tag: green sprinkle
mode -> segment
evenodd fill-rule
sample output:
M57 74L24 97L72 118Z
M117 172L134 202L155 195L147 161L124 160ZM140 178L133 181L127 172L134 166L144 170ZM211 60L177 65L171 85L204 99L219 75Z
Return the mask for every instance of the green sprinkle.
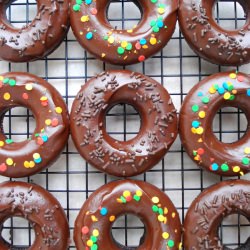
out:
M150 26L153 27L155 26L157 22L154 20L153 19L150 23Z
M232 91L234 88L234 86L233 85L229 85L228 87L228 91Z
M157 3L158 0L151 0L152 3Z
M125 52L124 48L120 47L118 47L117 51L119 55L125 54L123 53Z
M229 166L225 163L221 165L221 169L223 172L227 172L229 170Z
M168 243L169 248L170 247L174 247L174 245L175 245L173 240L169 240Z
M202 102L205 104L209 103L210 100L208 96L204 96L202 99Z
M125 203L127 202L125 198L126 197L121 196L120 198L124 204Z
M133 198L134 200L139 201L140 201L141 198L137 195L134 195Z
M132 48L132 44L130 43L128 43L126 47L126 50L131 50Z
M91 247L91 250L98 250L98 245L97 244L93 244Z
M95 244L97 241L97 237L92 235L90 238Z
M10 144L14 142L13 141L12 139L7 139L5 140L6 144Z
M194 151L193 149L193 156L196 156L197 155L197 151Z
M41 134L37 133L36 132L35 137L39 137L40 135Z
M11 86L15 86L16 84L16 80L12 79L9 80L9 85Z
M231 100L231 101L235 99L235 95L232 95L231 93L229 100Z
M102 38L105 40L108 40L108 35L106 35Z
M80 5L84 2L82 0L76 0L76 4Z
M246 157L242 158L242 164L247 165L249 165L250 161L250 159Z
M6 84L9 82L9 78L4 78L3 83Z
M195 105L192 106L192 111L194 112L198 112L199 110L199 106L195 104Z
M152 207L153 212L158 212L159 209L158 206L154 205Z
M159 208L158 213L161 215L163 215L163 209L161 208Z
M218 90L219 86L218 84L214 84L213 86L215 90Z
M153 32L158 33L160 29L158 29L160 28L156 25L152 28Z
M81 6L79 4L75 4L73 7L73 11L77 12L80 11Z

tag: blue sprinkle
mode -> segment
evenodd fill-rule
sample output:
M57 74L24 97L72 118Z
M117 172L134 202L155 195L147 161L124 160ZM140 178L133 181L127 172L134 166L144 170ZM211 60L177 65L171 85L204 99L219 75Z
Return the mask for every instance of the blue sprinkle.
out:
M219 87L218 90L217 90L220 95L221 95L225 93L225 89L223 87Z
M227 90L228 90L228 86L227 82L224 82L223 84L223 88Z
M41 157L37 159L34 159L34 162L37 163L41 163L42 162L42 158Z
M160 28L162 28L164 25L163 21L159 20L158 22L157 20L157 26Z
M86 38L89 40L91 40L93 37L93 33L91 32L89 32L86 34Z
M204 95L203 94L202 92L198 92L198 96L200 97Z
M192 127L197 128L200 126L200 122L198 121L193 121L192 123Z
M140 43L141 45L145 45L147 43L146 39L142 38L144 39L140 39Z
M219 169L219 165L217 163L213 163L212 165L212 169L213 171L217 171Z
M103 207L102 209L101 207L100 214L103 216L107 215L108 211L106 207Z
M89 5L92 3L92 0L85 0L85 2L88 6Z
M48 140L48 136L46 135L42 135L41 137L44 142L47 142Z
M247 96L249 96L250 98L250 89L248 89L247 92Z

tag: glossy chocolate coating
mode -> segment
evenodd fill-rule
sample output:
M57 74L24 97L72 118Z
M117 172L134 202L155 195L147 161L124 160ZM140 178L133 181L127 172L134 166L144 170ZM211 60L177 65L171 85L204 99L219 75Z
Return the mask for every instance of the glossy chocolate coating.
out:
M187 212L184 223L184 244L185 250L227 250L228 248L223 246L218 235L218 228L225 217L234 214L240 214L246 217L250 222L250 211L249 207L250 203L250 181L242 180L231 180L227 181L224 181L208 188L199 195L192 203ZM240 246L237 250L248 250L250 246L250 236L245 245Z
M203 168L219 175L231 176L242 175L250 171L250 84L250 76L242 73L227 72L214 74L206 78L193 87L184 100L180 113L179 128L182 143L187 153L193 161ZM217 139L213 132L213 120L217 112L224 107L233 107L241 109L245 114L248 123L246 133L238 141L230 143L223 143Z
M237 0L237 2L241 4L246 14L246 22L243 27L235 30L227 30L219 26L213 17L213 10L217 0L180 0L180 3L178 17L181 30L188 44L194 51L196 53L203 58L215 64L233 66L241 65L250 62L250 2L247 0Z
M179 216L177 211L173 204L166 194L151 184L145 182L132 180L120 180L105 185L94 192L84 204L79 213L75 222L74 238L77 250L88 249L87 242L95 233L94 229L98 229L99 233L95 244L101 249L108 249L117 250L121 249L128 250L133 249L144 250L179 249L181 238L181 226ZM126 214L132 214L140 218L145 226L145 233L138 248L121 246L113 239L111 231L113 223L117 218ZM104 215L104 210L108 212ZM166 236L164 240L163 235Z
M77 95L72 105L71 118L71 132L73 140L80 154L92 165L100 170L115 176L132 176L137 175L151 168L162 159L176 138L177 132L177 119L176 110L168 93L163 86L152 79L139 73L124 70L124 71L113 70L113 71L104 72L91 79L85 84ZM120 103L124 103L132 105L140 114L141 122L141 127L139 132L133 139L126 141L120 141L116 140L107 134L105 126L105 115L112 107Z
M67 219L63 209L58 201L47 191L38 185L21 182L4 182L0 184L0 224L2 225L8 219L12 217L22 217L29 221L35 233L35 239L33 243L29 248L25 248L12 246L1 237L0 238L0 249L3 250L10 250L8 249L17 250L23 249L36 250L66 250L69 245L69 227Z
M13 26L11 24L7 19L6 14L6 10L15 0L2 0L0 3L0 57L1 59L13 62L24 62L37 60L42 58L53 52L60 44L66 35L69 27L69 0L37 0L37 13L34 19L31 23L24 26L20 29Z
M118 30L111 26L108 20L107 15L108 7L111 1L107 0L90 1L92 4L85 4L84 2L80 5L76 4L76 0L71 0L71 14L70 12L71 26L74 34L81 45L83 47L92 54L99 59L112 64L127 65L140 62L160 51L167 43L171 37L175 29L177 17L178 1L176 0L161 0L154 3L149 0L133 0L140 10L142 14L142 18L139 24L130 30ZM91 32L93 36L87 38L89 32ZM122 51L122 55L118 53L118 47ZM76 7L81 9L77 11L73 9L77 8Z
M44 169L49 167L59 156L67 141L69 133L69 119L67 107L61 96L56 89L44 80L31 74L18 72L13 72L0 75L0 117L1 123L6 112L12 108L20 106L25 107L31 110L36 121L36 127L30 139L20 142L13 142L8 140L5 135L2 126L0 133L0 174L9 177L22 177L29 176L42 171Z

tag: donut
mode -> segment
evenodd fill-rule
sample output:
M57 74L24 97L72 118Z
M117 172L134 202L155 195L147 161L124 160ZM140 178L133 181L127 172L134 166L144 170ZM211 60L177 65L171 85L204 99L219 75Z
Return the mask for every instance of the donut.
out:
M35 238L33 244L27 248L17 247L10 245L1 235L0 240L0 250L6 250L12 249L15 250L19 249L40 250L66 250L69 245L69 227L67 219L63 209L60 204L56 199L56 198L43 188L35 184L20 182L4 182L0 184L0 224L2 225L8 219L12 217L21 217L29 221L35 233Z
M180 0L179 7L178 18L181 30L186 41L196 54L212 63L226 66L237 66L248 63L250 62L250 9L250 2L247 0L235 0L243 7L246 17L246 22L243 27L235 30L227 30L217 24L217 23L213 17L213 13L214 5L218 2L215 0Z
M0 75L0 120L2 124L6 112L15 107L25 107L32 111L36 122L36 126L34 132L28 139L21 142L14 142L11 138L7 138L3 130L3 126L1 123L0 138L0 174L4 176L17 178L29 176L39 172L48 167L58 158L67 141L69 133L69 119L67 107L62 98L55 88L44 80L34 75L26 73L11 72Z
M6 13L6 9L15 1L11 0L4 0L0 2L0 58L12 62L26 62L40 59L52 53L60 44L66 35L69 27L69 0L55 0L51 1L47 0L41 0L37 1L37 13L34 19L31 23L25 25L21 28L17 28L12 25L7 18Z
M179 132L182 143L187 153L193 161L201 167L216 174L224 176L240 176L245 174L250 171L250 76L239 72L224 72L215 74L204 79L199 83L193 87L186 97L181 108L179 120ZM233 107L241 109L245 115L248 123L246 133L238 141L231 143L223 143L217 139L213 132L213 120L217 112L224 107Z
M212 249L217 250L230 250L223 245L218 234L219 227L224 218L232 214L240 214L246 217L250 222L250 211L249 207L250 201L250 181L244 180L230 180L221 182L206 189L193 201L188 210L184 222L184 248L187 250L208 250ZM250 236L245 244L236 249L238 250L245 250L250 249Z
M113 64L123 65L127 65L141 62L160 51L169 41L175 29L177 17L178 1L176 0L163 0L157 1L153 0L133 0L132 2L139 8L142 15L142 18L139 24L128 30L119 30L111 26L107 17L107 11L111 1L109 0L71 0L71 4L70 21L73 32L81 46L100 60Z
M154 80L141 74L125 70L113 70L104 72L89 80L81 89L77 95L73 103L70 117L71 135L77 149L84 159L99 170L112 175L119 176L132 176L137 175L151 168L160 161L168 150L175 139L177 134L177 119L176 110L168 93L163 86L158 83ZM128 141L118 141L107 134L106 130L105 117L107 113L111 108L120 103L124 103L132 105L138 112L141 119L141 126L137 135L132 139Z
M105 185L95 191L83 205L79 213L75 222L74 235L74 239L77 250L84 249L88 250L99 249L108 249L117 250L122 249L126 250L131 249L145 250L162 249L176 250L181 248L181 226L179 216L177 211L169 197L156 187L151 184L142 181L128 180L120 180ZM111 232L112 226L117 218L126 214L132 214L138 217L143 223L145 227L145 233L138 248L130 248L119 245L113 237Z

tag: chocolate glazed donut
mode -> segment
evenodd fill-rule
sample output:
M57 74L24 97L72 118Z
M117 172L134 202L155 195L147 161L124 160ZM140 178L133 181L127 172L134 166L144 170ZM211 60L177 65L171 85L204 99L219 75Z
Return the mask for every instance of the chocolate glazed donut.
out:
M164 250L162 249L174 250L181 249L181 226L179 216L177 211L173 204L166 194L154 186L146 182L130 180L122 180L110 183L103 186L94 192L84 204L79 213L75 222L74 235L74 239L77 250L85 249L90 250L94 249L117 250L121 249L128 250L138 249L139 250ZM126 214L131 214L135 215L141 219L145 226L145 230L144 235L140 242L140 246L136 248L123 246L117 242L112 236L111 230L113 224L117 218Z
M250 181L242 180L231 180L227 181L224 181L208 188L199 195L192 203L187 212L184 223L184 246L186 250L230 250L230 249L222 245L221 240L218 235L218 229L224 218L232 214L240 214L246 217L250 223ZM246 250L250 249L250 236L244 245L233 249L242 250Z
M9 177L24 177L32 175L39 172L48 167L58 158L67 141L69 133L69 120L67 107L61 96L54 87L42 79L27 73L19 73L13 72L0 75L0 120L1 124L0 137L0 174ZM24 141L20 142L15 142L5 136L2 125L3 119L6 112L12 108L21 106L27 108L32 111L36 121L36 127L31 137Z
M195 162L201 167L212 172L220 175L229 176L244 175L250 171L250 79L249 75L237 72L226 72L216 74L206 78L192 88L185 99L180 112L180 124L179 128L181 141L187 153L191 158ZM213 120L217 112L224 107L233 107L241 109L245 113L248 125L246 132L238 141L230 143L223 143L216 138L213 132Z
M107 13L111 0L71 0L71 12L70 16L72 29L77 39L82 46L92 54L99 59L113 64L126 65L141 62L161 50L167 43L174 32L177 18L178 0L161 0L157 1L145 0L133 0L132 2L140 9L142 16L140 23L131 29L127 30L118 30L111 26L107 17Z
M32 245L29 248L12 246L0 235L0 249L3 250L56 250L66 250L69 245L69 227L67 219L63 209L58 201L48 192L40 186L28 183L20 182L5 182L0 184L0 218L1 232L3 225L6 220L12 217L22 217L29 221L35 232L35 239Z
M180 0L180 4L178 16L181 30L188 44L198 55L215 64L233 66L241 65L250 62L250 2L247 0L235 0L243 7L246 17L246 23L242 28L234 30L226 30L218 25L213 17L213 12L214 6L217 2L217 0Z
M71 132L73 140L80 154L92 165L100 170L115 176L132 176L137 175L151 168L162 159L176 138L177 132L177 121L176 110L168 93L164 87L151 78L134 72L113 70L113 71L104 72L91 79L85 84L77 95L72 105L71 118ZM120 103L126 103L131 105L139 112L141 119L141 127L136 137L128 141L118 141L108 135L106 131L105 116L109 109Z
M67 33L69 24L69 0L37 0L37 12L36 16L32 22L24 26L20 29L13 27L7 19L6 14L7 8L16 0L4 0L0 2L0 57L1 59L13 62L26 62L41 59L54 51L61 43Z

